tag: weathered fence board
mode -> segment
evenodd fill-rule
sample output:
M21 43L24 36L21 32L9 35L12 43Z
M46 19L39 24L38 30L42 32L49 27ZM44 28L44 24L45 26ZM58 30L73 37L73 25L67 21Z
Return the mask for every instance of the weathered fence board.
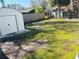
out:
M45 18L45 14L44 13L41 13L37 14L23 14L24 22L29 22L41 20Z

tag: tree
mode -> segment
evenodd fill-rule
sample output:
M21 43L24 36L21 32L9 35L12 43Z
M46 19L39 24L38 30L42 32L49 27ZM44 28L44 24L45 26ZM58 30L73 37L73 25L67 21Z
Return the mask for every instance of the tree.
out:
M34 9L38 6L38 4L37 0L31 0L32 6Z
M58 0L56 1L58 5L59 4L61 6L66 6L70 4L70 0Z
M40 13L44 12L44 9L40 7L36 7L35 9L35 13Z
M59 18L61 18L61 7L64 6L68 6L70 4L70 0L56 0L56 4L58 5L59 14Z
M7 8L9 8L19 10L25 10L26 8L20 4L7 4Z
M41 13L45 10L42 8L41 1L40 0L32 0L32 6L35 10L35 13Z
M73 8L77 17L79 17L79 0L73 0L73 4L74 2L73 7Z
M57 5L55 4L55 0L32 0L32 4L33 8L37 9L39 11L40 8L40 11L44 12L48 12L49 15L52 15L52 6L53 6Z
M5 6L4 0L0 0L0 1L2 4L3 9Z
M56 5L56 0L51 0L51 5L52 7Z
M54 7L56 5L55 0L42 0L42 5L46 12L48 12L49 16L52 16L52 7Z

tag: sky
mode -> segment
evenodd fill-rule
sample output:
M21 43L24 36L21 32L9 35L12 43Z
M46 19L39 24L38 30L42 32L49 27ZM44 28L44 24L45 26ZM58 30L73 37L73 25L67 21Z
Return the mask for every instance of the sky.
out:
M5 0L5 3L8 4L20 4L25 7L30 7L31 5L31 0Z

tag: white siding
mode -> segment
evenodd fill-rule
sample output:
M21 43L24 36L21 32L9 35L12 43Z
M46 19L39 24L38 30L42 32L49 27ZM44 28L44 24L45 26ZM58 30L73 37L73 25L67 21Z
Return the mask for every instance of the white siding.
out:
M1 10L0 8L0 30L2 35L9 34L15 32L24 30L24 23L23 18L21 13L15 10L6 8L2 8Z
M1 27L1 34L3 35L15 32L17 32L18 29L17 28L15 16L2 16L1 18L0 16L1 25L0 23Z

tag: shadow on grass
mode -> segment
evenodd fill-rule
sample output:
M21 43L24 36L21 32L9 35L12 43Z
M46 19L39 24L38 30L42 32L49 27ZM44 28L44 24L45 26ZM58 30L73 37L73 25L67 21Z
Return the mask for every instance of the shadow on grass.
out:
M27 32L23 34L16 35L12 37L10 37L4 38L0 40L1 42L5 42L9 41L7 42L12 41L17 44L21 44L21 43L33 40L34 37L35 39L35 35L39 34L39 33L43 33L45 34L40 34L41 39L42 37L43 39L42 35L46 37L45 38L49 39L50 37L54 37L50 39L55 39L55 36L52 34L56 34L54 33L60 29L65 31L69 30L68 31L73 29L73 25L69 26L71 24L67 25L69 24L63 25L61 25L57 24L59 25L54 24L54 27L57 29L51 30L40 30L38 29L26 28L30 30L30 32ZM76 26L74 26L75 28L76 30ZM31 23L30 26L32 25ZM52 23L52 25L53 25L53 24ZM49 27L49 29L50 29L50 28Z
M41 30L31 29L29 30L31 31L21 34L15 35L11 37L8 37L0 39L0 42L14 42L16 44L21 44L21 43L29 41L35 37L33 36L41 32Z

